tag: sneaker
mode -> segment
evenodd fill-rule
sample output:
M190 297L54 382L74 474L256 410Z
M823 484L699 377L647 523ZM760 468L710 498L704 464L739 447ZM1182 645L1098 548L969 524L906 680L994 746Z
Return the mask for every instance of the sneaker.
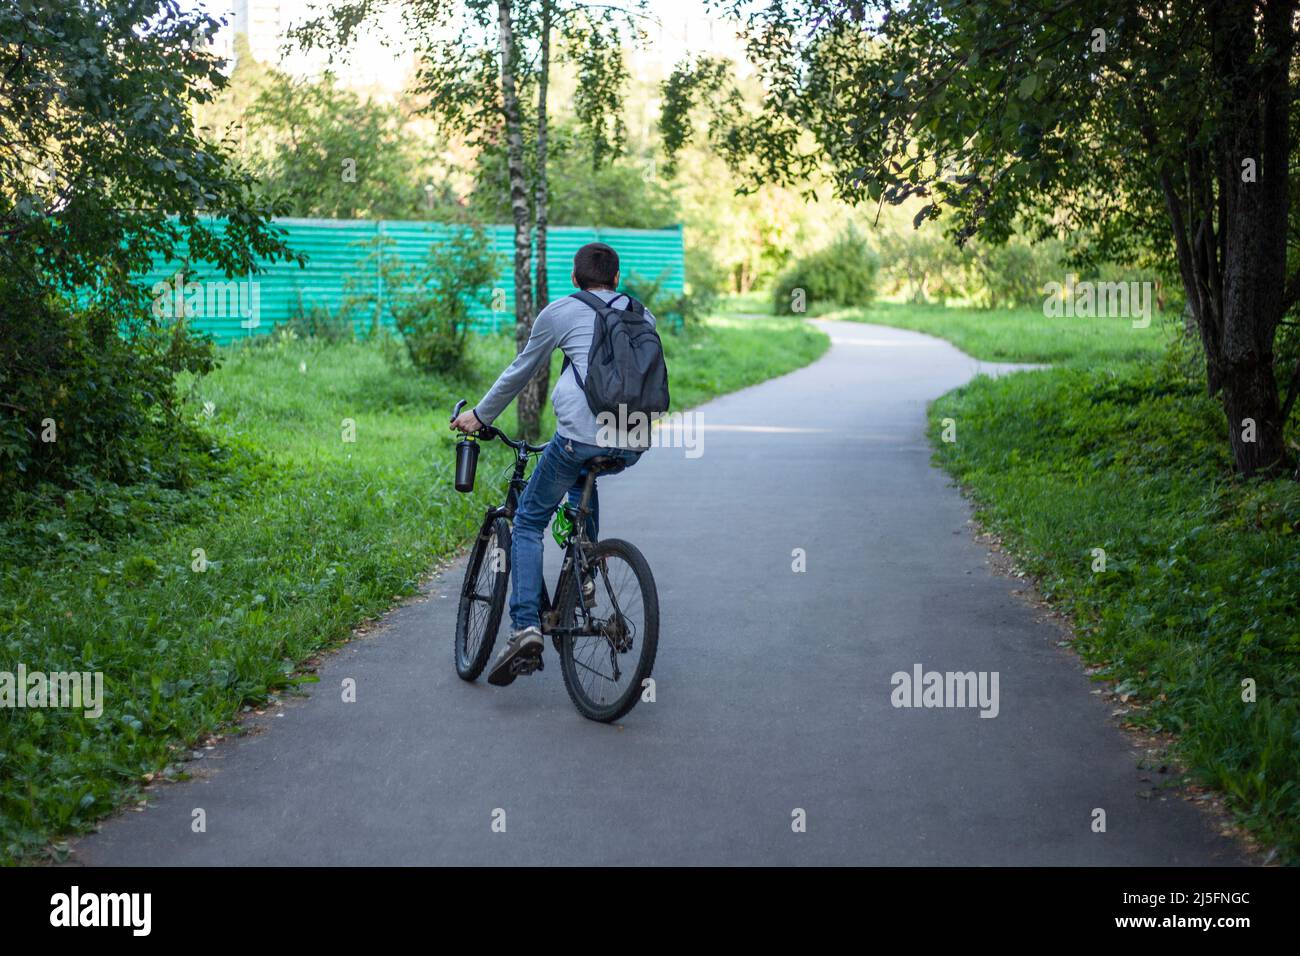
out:
M543 647L543 638L540 629L535 626L530 626L513 633L503 650L493 665L488 677L488 682L495 686L506 686L512 683L520 673L531 673L540 667Z

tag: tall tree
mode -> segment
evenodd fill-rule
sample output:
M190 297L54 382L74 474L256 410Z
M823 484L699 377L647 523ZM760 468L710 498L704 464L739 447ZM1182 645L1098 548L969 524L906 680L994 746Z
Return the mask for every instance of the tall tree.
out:
M536 305L539 311L549 302L549 285L547 271L547 239L549 223L549 200L550 186L548 160L549 134L548 94L550 85L551 37L553 22L553 0L541 0L540 30L540 64L538 74L536 164L536 191L535 200L537 239ZM544 383L541 387L543 392L547 389Z
M598 154L608 155L607 129L619 114L618 84L608 78L623 75L619 32L610 25L622 23L642 8L645 0L629 0L626 8L613 5L564 4L554 0L417 0L354 0L315 15L290 32L301 45L343 51L363 25L376 23L385 11L396 8L422 59L417 90L427 98L427 112L449 133L466 136L488 158L503 153L510 210L514 230L514 298L517 347L522 350L531 332L535 312L550 294L545 278L549 196L548 167L548 91L552 58L551 34L558 29L574 49L581 80L603 99L583 118L599 142ZM522 433L536 438L550 370L545 368L520 394L517 409ZM529 199L529 173L523 139L530 128L536 132L531 209ZM534 221L538 230L537 297L533 294L532 251ZM526 94L537 86L536 111L526 116Z
M548 98L551 62L551 38L553 23L553 0L540 0L539 44L540 48L537 82L535 193L536 265L535 306L539 313L549 302L548 262L549 204L549 169L548 162L549 128ZM550 363L543 363L520 397L521 409L527 407L530 424L536 423L550 388ZM534 424L533 433L540 429Z
M264 86L244 113L247 161L268 193L285 198L289 216L334 218L392 218L428 216L435 200L445 199L447 183L440 194L423 168L417 141L409 131L401 108L363 97L334 83L331 76L315 79L299 79L271 70Z
M686 64L665 84L664 137L671 151L691 136L691 104L708 103L710 139L734 167L756 180L794 182L826 171L845 199L874 203L924 199L917 221L944 216L958 242L978 232L997 241L1027 221L1035 235L1066 238L1080 263L1152 252L1176 264L1200 336L1209 391L1220 396L1235 464L1243 475L1286 470L1295 464L1282 435L1300 383L1300 366L1281 400L1274 368L1276 335L1284 314L1300 303L1300 273L1288 241L1295 62L1296 0L1175 0L1155 5L1122 0L939 0L769 0L758 4L729 0L718 3L736 20L769 94L760 113L741 111L726 67L713 60Z
M206 142L195 127L192 107L209 100L225 84L221 60L207 52L219 24L201 11L151 0L14 0L0 5L0 394L0 510L17 500L8 483L81 482L90 474L116 481L178 479L190 465L176 458L185 427L176 394L176 371L204 372L213 366L210 347L190 336L184 322L170 322L155 314L140 276L160 258L206 259L229 277L255 274L262 259L295 258L270 220L277 207L261 198L253 178L239 167L227 144ZM173 457L167 467L148 448ZM57 424L57 442L42 434Z
M548 260L549 211L551 188L549 159L550 127L548 100L552 62L552 30L558 25L567 58L577 65L578 89L574 99L579 125L592 154L593 172L622 152L623 128L622 115L626 78L622 47L627 38L639 39L638 21L645 17L645 0L630 0L623 8L606 4L558 3L554 0L538 0L539 61L536 76L537 84L535 194L536 250L536 308L539 312L549 301ZM544 363L530 383L526 396L530 406L540 409L549 390L549 364Z
M522 351L528 342L534 317L530 265L532 235L523 150L523 140L519 99L516 87L517 54L511 0L497 0L498 16L498 37L502 98L507 146L510 203L514 228L514 273L517 351ZM531 437L538 434L541 404L534 378L518 397L518 415L522 432Z
M274 207L261 199L250 175L241 170L224 144L205 141L196 130L191 111L193 104L207 102L226 82L220 59L206 52L219 24L205 13L147 0L18 0L0 7L0 267L9 276L21 276L35 296L53 287L65 292L109 285L127 297L133 296L132 276L151 268L154 259L186 243L192 257L210 259L232 275L253 272L258 258L288 255L280 234L269 222Z

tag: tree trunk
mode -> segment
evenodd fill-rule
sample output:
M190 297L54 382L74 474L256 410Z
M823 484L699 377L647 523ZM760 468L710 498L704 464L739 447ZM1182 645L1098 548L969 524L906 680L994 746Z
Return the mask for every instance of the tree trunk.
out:
M540 50L540 66L537 107L537 134L535 207L536 211L536 253L535 308L539 312L549 303L548 260L548 224L549 184L547 161L548 157L548 109L547 102L550 60L550 39L552 15L552 0L542 0ZM544 402L549 388L550 362L544 362L528 387L535 389L539 409Z
M1206 7L1215 44L1212 54L1215 75L1226 80L1222 100L1223 126L1212 146L1198 142L1197 130L1188 130L1185 167L1176 180L1170 170L1161 170L1161 183L1174 232L1178 264L1205 354L1208 387L1212 395L1221 393L1236 469L1244 476L1279 472L1290 466L1274 369L1273 339L1285 308L1290 86L1291 26L1296 0L1272 0L1257 24L1253 6L1221 0ZM1243 161L1253 160L1254 178L1243 176Z
M512 10L510 0L498 0L499 46L503 111L507 138L507 156L511 207L514 226L514 280L517 352L524 349L531 333L533 318L531 270L531 231L523 156L523 143L519 103L516 87ZM535 440L539 433L540 405L537 391L530 382L518 396L517 410L520 432L530 440Z
M1291 31L1295 0L1273 0L1264 11L1258 48L1253 41L1255 11L1236 3L1229 3L1230 35L1221 40L1223 55L1233 69L1227 107L1231 122L1221 167L1220 193L1226 221L1219 226L1224 230L1222 358L1224 404L1236 466L1245 476L1286 467L1287 458L1274 365L1273 342L1282 315L1286 273L1286 242L1288 209ZM1243 182L1242 163L1247 157L1256 161L1256 182ZM1247 419L1255 421L1254 441L1243 441ZM1252 60L1258 56L1261 49L1267 57L1258 74Z

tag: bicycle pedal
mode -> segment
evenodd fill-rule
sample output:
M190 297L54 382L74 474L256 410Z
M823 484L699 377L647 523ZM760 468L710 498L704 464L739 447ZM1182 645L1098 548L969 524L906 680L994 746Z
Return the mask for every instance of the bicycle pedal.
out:
M544 669L544 662L542 656L538 656L522 657L518 658L511 663L511 672L517 676L525 676Z

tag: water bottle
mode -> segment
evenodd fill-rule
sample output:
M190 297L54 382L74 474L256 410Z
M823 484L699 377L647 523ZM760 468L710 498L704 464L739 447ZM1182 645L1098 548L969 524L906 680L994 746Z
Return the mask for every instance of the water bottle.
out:
M457 442L456 452L455 487L458 492L468 493L473 491L479 450L478 442L473 438L468 436Z

